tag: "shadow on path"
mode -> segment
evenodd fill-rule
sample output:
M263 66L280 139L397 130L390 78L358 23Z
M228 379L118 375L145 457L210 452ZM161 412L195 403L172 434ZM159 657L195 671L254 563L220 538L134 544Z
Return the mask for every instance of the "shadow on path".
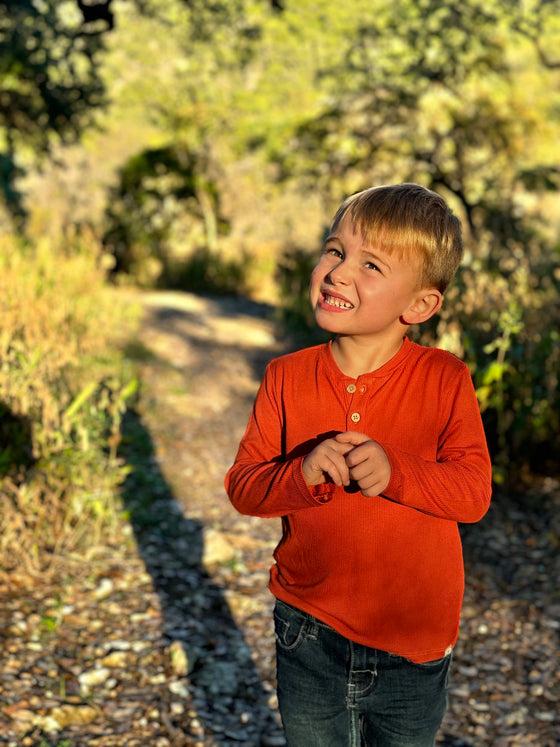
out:
M186 518L157 465L152 439L136 412L126 413L123 432L123 455L131 469L123 490L124 505L129 513L139 552L151 576L161 604L164 626L165 646L171 646L179 666L185 654L187 673L185 691L180 693L187 701L186 715L178 716L171 729L176 735L175 745L261 745L263 735L278 733L268 703L270 695L264 688L248 647L231 614L222 589L215 584L202 564L204 545L204 527L201 521Z

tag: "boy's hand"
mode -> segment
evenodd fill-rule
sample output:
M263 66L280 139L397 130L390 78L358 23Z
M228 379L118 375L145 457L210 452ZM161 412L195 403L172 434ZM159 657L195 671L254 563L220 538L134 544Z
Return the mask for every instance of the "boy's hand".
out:
M349 469L346 463L345 456L353 448L353 444L340 442L337 437L327 439L316 446L304 459L302 465L303 475L309 487L327 482L328 478L337 486L348 485L350 481Z
M335 440L343 447L352 446L345 454L345 460L349 473L350 478L357 483L362 494L367 497L373 497L381 494L386 488L389 483L391 475L391 469L389 461L382 447L366 435L350 431L336 435Z

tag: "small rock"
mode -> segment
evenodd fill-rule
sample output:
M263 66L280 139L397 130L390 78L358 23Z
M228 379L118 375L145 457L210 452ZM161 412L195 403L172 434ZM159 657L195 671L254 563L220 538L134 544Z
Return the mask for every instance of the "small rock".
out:
M81 691L84 696L89 695L95 686L103 685L111 676L111 671L105 667L98 667L81 673L78 677L78 679Z
M124 668L130 660L130 654L125 651L113 651L104 657L100 660L100 664L104 667L115 668Z
M205 567L211 566L217 564L223 564L231 562L236 557L236 549L223 533L214 529L209 529L204 532L204 544L202 562Z
M175 674L180 677L186 676L189 670L189 662L186 650L181 642L175 639L168 648L169 657L170 655L172 669Z
M88 724L93 722L99 715L98 710L91 706L87 705L62 705L62 706L52 709L48 715L53 720L62 728L71 724Z
M277 734L275 735L264 735L261 739L261 747L283 747L286 745L286 741L285 737L281 734Z
M105 599L111 595L114 590L114 584L112 580L108 578L103 578L97 587L94 591L95 598L99 601Z
M189 697L189 690L186 681L176 680L169 683L169 688L170 692L176 695L185 699Z

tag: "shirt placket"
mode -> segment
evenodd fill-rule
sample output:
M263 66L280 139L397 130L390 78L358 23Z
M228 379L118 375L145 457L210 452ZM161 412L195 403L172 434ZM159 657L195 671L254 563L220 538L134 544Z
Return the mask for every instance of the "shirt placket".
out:
M346 386L346 392L350 395L350 399L346 414L346 426L348 430L358 430L358 427L364 415L365 395L367 391L367 384L358 380L351 383Z

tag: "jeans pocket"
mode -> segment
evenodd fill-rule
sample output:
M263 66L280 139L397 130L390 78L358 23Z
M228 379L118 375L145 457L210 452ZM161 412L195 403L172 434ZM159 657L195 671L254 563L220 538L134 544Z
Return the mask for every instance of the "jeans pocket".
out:
M418 673L418 677L420 677L425 681L427 677L432 681L439 681L442 685L443 689L446 691L449 685L450 670L452 661L452 652L442 658L422 663L415 663L411 662L411 666L415 668Z
M274 618L275 638L278 646L287 651L293 651L297 649L301 643L305 640L308 616L304 613L288 605L277 599L275 604L273 616Z
M388 660L393 666L402 667L409 670L410 676L414 677L416 673L420 676L427 676L432 675L435 677L442 676L447 677L449 672L452 661L452 652L438 659L420 663L411 660L394 654L388 654Z
M452 655L448 654L442 658L426 662L418 663L410 662L415 666L426 671L434 672L447 670L450 666Z

